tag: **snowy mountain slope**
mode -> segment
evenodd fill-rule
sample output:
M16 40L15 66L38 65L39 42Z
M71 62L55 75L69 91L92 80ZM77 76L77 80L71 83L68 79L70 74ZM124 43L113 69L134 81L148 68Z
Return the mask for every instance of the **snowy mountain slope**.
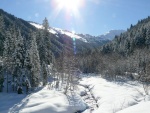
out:
M94 36L87 34L83 35L85 34L77 34L87 40L89 42L95 43L98 42L105 43L110 41L113 40L116 35L118 35L118 36L122 33L126 31L123 30L112 30L104 34L98 36Z
M78 39L84 42L87 42L87 40L73 33L66 30L63 30L58 28L54 28L50 27L49 30L50 33L55 34L64 34L72 38ZM39 29L42 29L42 25L35 23L31 22L29 23Z
M65 30L63 30L59 28L54 28L50 27L49 30L50 33L55 34L64 34L72 38L75 38L87 43L99 43L104 44L112 40L114 40L112 39L116 36L114 35L119 35L124 32L126 31L122 30L112 30L102 35L97 36L93 36L88 34L76 34L72 32ZM42 25L32 22L29 22L29 23L39 29L42 29Z
M92 43L90 44L95 44L100 46L105 44L109 42L111 40L106 39L102 39L95 36L94 36L87 34L83 35L85 34L77 34L87 40L87 42Z

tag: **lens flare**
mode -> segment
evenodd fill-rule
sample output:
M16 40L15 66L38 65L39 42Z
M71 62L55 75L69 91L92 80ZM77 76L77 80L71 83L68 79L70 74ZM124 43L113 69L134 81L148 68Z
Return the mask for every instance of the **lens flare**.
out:
M72 37L73 41L73 46L75 56L76 54L76 38Z
M54 22L56 18L57 18L60 13L61 17L63 13L63 18L62 16L63 20L65 17L65 22L63 22L67 24L64 24L68 27L66 28L71 28L75 29L76 25L76 23L83 22L83 20L80 13L82 9L80 8L84 7L85 3L86 0L52 0L52 4L51 2L53 9L54 7L54 10L51 16L52 23L53 22ZM73 43L74 54L76 54L76 40L75 35L72 35L72 39ZM74 30L72 33L73 34L75 34Z

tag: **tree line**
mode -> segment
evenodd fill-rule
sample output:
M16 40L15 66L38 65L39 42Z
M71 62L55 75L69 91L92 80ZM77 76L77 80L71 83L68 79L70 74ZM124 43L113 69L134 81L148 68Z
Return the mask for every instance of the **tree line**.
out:
M117 78L117 76L123 77L126 78L137 79L141 81L149 81L150 79L149 69L150 63L150 56L149 58L150 52L150 42L149 44L150 38L150 17L147 18L142 20L141 20L135 25L131 25L129 29L124 33L123 33L119 36L115 36L114 40L92 51L87 55L80 55L79 54L78 59L80 63L79 65L81 70L86 73L98 73L102 75L102 76L113 80ZM137 75L137 77L134 76L135 72Z
M53 36L53 35L49 33L49 24L47 19L46 18L43 20L42 29L37 30L36 32L32 30L31 29L28 35L29 36L24 36L21 31L23 29L21 29L15 24L14 24L6 30L5 27L5 23L2 16L0 16L0 18L2 18L0 22L1 28L1 33L6 34L4 35L4 39L3 46L4 44L2 59L1 57L2 64L0 68L1 72L0 73L0 88L2 92L2 88L4 81L4 79L7 83L7 93L8 91L8 85L10 77L11 79L12 90L14 91L16 90L16 86L22 86L26 85L26 81L28 81L32 89L33 89L40 86L44 86L48 84L50 88L61 88L65 89L64 92L66 94L69 88L74 89L74 88L77 83L77 76L79 71L75 64L75 55L73 51L73 41L67 40L62 40L64 44L60 43L57 38L55 40ZM62 49L57 48L54 44L58 45ZM57 52L60 54L58 59L58 54L54 54Z

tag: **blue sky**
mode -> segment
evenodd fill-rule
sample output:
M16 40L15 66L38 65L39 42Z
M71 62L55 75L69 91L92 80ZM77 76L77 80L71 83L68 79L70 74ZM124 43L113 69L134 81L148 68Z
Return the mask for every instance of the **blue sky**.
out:
M150 0L80 0L82 1L82 5L77 9L77 13L76 13L70 9L62 8L62 9L58 11L58 4L55 3L56 0L1 0L0 3L0 8L16 16L25 20L32 21L39 23L42 23L43 19L46 17L48 18L50 26L64 29L72 31L74 31L77 33L89 34L97 36L98 35L105 33L110 30L115 29L115 30L119 29L123 29L125 30L130 27L131 24L135 24L140 20L150 16Z

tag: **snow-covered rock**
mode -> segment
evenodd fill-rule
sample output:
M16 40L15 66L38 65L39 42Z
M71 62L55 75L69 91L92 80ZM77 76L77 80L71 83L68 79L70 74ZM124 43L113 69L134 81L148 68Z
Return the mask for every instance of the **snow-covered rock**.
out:
M82 86L78 86L76 90L77 90L77 93L81 96L87 95L86 94L86 89Z

